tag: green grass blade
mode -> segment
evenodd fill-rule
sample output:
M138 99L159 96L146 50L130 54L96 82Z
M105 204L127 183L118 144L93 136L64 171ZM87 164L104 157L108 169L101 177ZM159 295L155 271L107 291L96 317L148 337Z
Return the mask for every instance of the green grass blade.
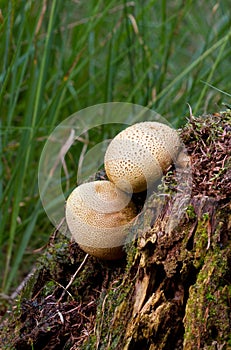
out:
M4 273L3 286L3 290L6 294L10 286L8 281L8 277L10 270L10 266L13 250L14 239L15 237L17 225L17 219L19 215L20 206L20 202L22 197L22 185L24 183L32 148L32 142L34 134L37 119L41 110L42 97L45 80L46 73L48 68L48 59L50 51L51 41L53 29L55 18L55 12L57 5L57 1L55 0L52 3L51 11L48 26L47 34L45 43L44 52L41 63L40 71L39 72L38 81L34 80L32 82L34 86L31 91L32 91L32 96L34 92L35 94L34 105L32 106L33 98L30 98L31 104L28 111L32 110L32 117L30 121L30 130L25 132L24 131L20 145L20 150L19 154L25 156L19 161L23 163L18 167L18 172L15 184L14 201L13 201L9 236L6 260L6 265ZM25 245L21 245L22 250L20 253L22 257L24 251ZM24 238L25 242L29 240L30 236ZM32 231L28 230L27 232L28 236ZM15 270L11 265L11 270L15 272Z
M228 35L226 35L225 39L221 45L219 52L213 65L210 72L208 77L207 82L210 82L218 65L222 60L224 53L225 48L228 43L228 42L230 39L231 33L231 29ZM194 113L196 114L198 111L201 105L202 100L205 98L205 95L208 89L209 85L204 85L204 86L198 100L196 105L194 108Z
M157 101L158 101L164 96L166 97L171 91L171 89L181 81L189 73L211 54L214 51L222 45L228 40L230 36L230 31L229 33L219 40L202 54L194 61L181 72L173 81L169 84L157 95L155 103ZM149 106L150 108L153 104L153 103L152 101Z

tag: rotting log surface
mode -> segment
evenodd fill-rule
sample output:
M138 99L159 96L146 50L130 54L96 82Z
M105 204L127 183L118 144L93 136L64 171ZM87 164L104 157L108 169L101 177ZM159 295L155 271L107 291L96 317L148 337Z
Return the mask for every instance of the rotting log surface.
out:
M230 163L231 141L231 111L192 118L180 133L191 159L193 181L190 199L177 226L169 226L169 218L172 214L176 185L174 168L170 170L165 177L163 186L169 189L158 217L154 218L155 209L158 205L158 198L152 195L145 210L153 224L148 228L139 225L139 220L133 228L133 232L139 232L139 238L127 247L127 258L117 262L102 262L83 253L74 242L68 240L56 231L51 237L46 250L38 260L34 273L16 299L12 300L8 310L8 316L3 317L0 329L1 349L32 349L36 350L49 349L122 349L126 350L145 349L155 350L168 349L231 349L230 322L230 282L231 270L230 233L231 223L230 206L230 187L231 170Z

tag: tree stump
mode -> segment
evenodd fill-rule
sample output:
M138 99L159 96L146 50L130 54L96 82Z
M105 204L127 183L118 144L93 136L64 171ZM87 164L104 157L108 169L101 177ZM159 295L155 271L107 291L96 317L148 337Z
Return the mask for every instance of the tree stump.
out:
M187 124L180 132L181 136L191 160L192 177L191 192L185 208L184 196L178 200L177 211L173 210L176 199L176 173L174 168L170 169L163 181L163 185L168 191L164 198L164 203L156 217L156 210L159 204L159 197L154 195L149 198L148 203L139 216L146 215L151 223L149 227L144 226L145 220L136 221L132 230L139 237L126 247L126 258L115 262L104 262L83 253L74 242L67 239L57 231L52 235L46 250L38 260L28 281L18 295L13 294L7 317L3 317L3 321L0 329L1 349L32 349L36 350L55 349L114 349L118 350L205 349L231 349L230 320L230 289L231 269L230 235L231 221L230 209L231 175L230 157L231 149L231 110L220 113L198 117L191 117ZM174 221L175 216L177 224L169 224L169 218Z

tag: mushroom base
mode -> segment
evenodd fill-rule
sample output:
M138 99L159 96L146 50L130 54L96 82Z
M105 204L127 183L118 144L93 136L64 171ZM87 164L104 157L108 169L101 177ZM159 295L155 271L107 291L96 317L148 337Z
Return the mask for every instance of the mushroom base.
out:
M90 255L100 259L103 260L117 260L122 258L125 256L125 252L123 248L123 246L111 247L110 249L109 247L105 248L97 248L89 246L79 245L80 248L86 253L90 254Z

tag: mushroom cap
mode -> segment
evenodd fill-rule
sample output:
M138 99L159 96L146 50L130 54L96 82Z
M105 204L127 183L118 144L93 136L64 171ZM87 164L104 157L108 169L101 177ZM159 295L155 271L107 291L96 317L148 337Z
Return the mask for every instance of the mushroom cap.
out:
M130 199L130 195L121 191L112 183L108 181L93 181L79 186L74 189L68 198L66 204L66 220L70 231L74 239L85 252L97 257L110 260L120 258L123 254L123 246L125 241L128 228L131 221L137 214L135 206Z
M126 192L140 192L145 190L157 180L161 178L163 174L175 159L177 155L180 145L180 140L176 131L168 126L168 125L156 122L142 122L133 125L120 132L111 142L106 150L104 162L107 176L117 187Z

